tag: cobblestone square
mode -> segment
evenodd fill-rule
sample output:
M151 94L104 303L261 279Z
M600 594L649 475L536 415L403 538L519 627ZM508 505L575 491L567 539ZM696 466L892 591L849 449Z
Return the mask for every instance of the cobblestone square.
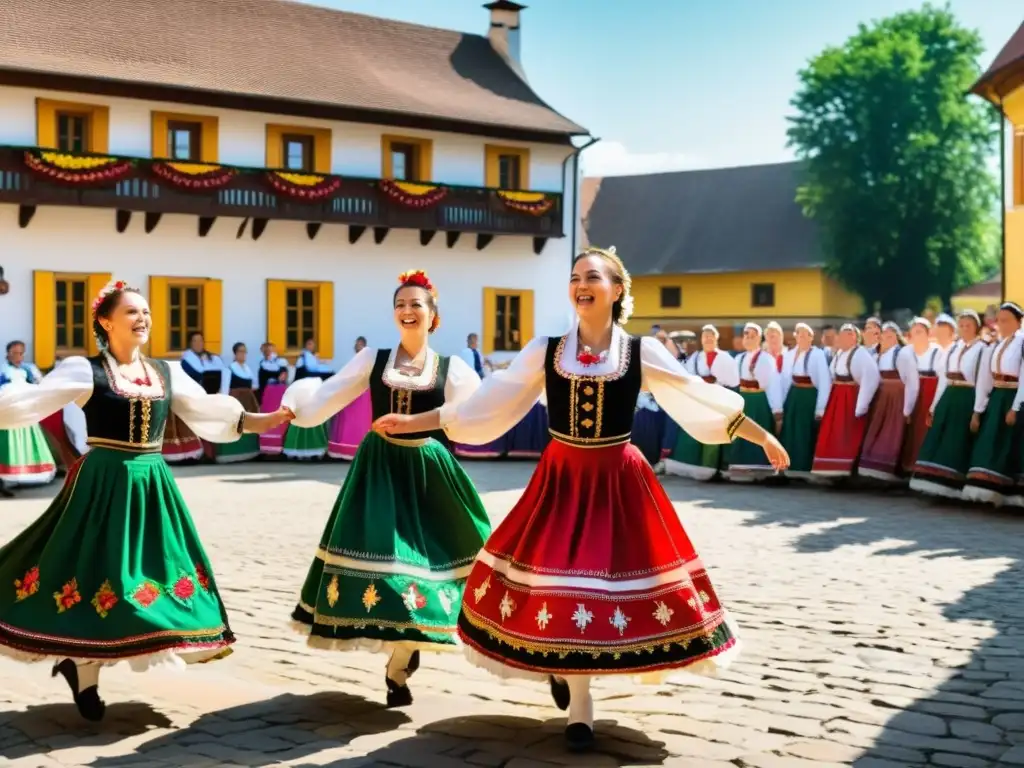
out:
M500 681L453 655L428 655L411 684L416 702L405 711L384 709L384 656L313 651L288 628L289 615L346 468L340 464L269 463L175 470L216 571L239 641L228 660L180 671L134 674L122 667L105 670L100 684L109 709L103 724L87 724L76 715L63 679L52 680L47 665L25 666L0 658L0 755L7 766L95 766L106 768L189 766L388 766L406 768L538 768L564 765L786 768L949 766L1024 765L1024 577L1024 520L1007 513L935 504L910 494L842 492L804 487L745 487L667 479L666 487L743 634L743 655L722 679L687 681L650 689L606 678L597 683L598 752L583 757L564 753L561 718L543 685ZM496 523L509 510L529 478L533 463L469 463L468 467ZM57 486L0 501L0 541L6 541L42 512Z

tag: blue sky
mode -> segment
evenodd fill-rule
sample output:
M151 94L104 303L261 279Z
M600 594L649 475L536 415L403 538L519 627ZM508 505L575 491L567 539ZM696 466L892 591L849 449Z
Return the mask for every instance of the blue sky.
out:
M523 60L531 85L553 106L603 139L583 155L587 175L607 175L778 162L793 158L785 139L790 99L797 86L797 70L826 45L839 44L861 23L923 4L907 0L598 0L521 0L527 7L521 18ZM488 12L482 8L483 0L316 0L316 4L422 24L484 34L488 26ZM962 23L980 31L987 49L981 66L986 67L1024 19L1022 0L951 0L950 5Z

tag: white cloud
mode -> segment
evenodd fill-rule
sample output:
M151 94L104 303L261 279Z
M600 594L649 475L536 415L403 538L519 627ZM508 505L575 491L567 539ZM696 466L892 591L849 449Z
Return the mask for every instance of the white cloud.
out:
M631 175L688 170L707 166L701 157L683 152L656 152L652 153L632 152L623 143L612 141L601 141L583 152L580 162L585 176L610 176Z

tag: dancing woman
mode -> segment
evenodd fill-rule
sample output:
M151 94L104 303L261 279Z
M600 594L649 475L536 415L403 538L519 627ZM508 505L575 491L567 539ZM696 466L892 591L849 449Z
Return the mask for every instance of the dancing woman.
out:
M492 535L473 566L459 620L459 632L471 661L499 675L549 680L556 705L570 711L566 736L570 749L588 749L593 741L593 703L589 686L593 675L650 673L646 680L653 683L661 673L684 668L710 675L737 652L737 635L670 501L644 457L629 441L634 407L640 388L647 388L673 419L702 442L727 443L736 435L762 444L777 469L784 469L789 459L775 438L743 415L740 395L688 375L657 338L632 338L621 329L630 312L629 276L614 250L589 249L575 258L568 293L578 315L574 329L562 338L534 338L501 376L488 379L472 399L414 416L394 414L378 419L374 429L390 434L445 428L452 440L485 444L517 422L546 388L552 437L522 498Z
M907 346L897 323L887 322L883 324L880 351L876 360L881 383L869 416L858 471L861 476L888 483L895 483L900 476L900 459L908 426L915 408L919 390L919 375L914 349Z
M54 661L53 675L64 675L80 713L89 720L101 720L106 708L98 692L99 667L127 660L136 671L164 661L204 662L226 655L234 640L207 556L171 473L159 450L168 416L173 412L205 439L226 443L249 431L260 432L292 417L285 409L273 414L247 414L235 398L207 394L175 364L147 359L139 352L148 340L152 321L148 304L134 289L119 281L106 287L93 303L93 327L103 351L94 357L69 357L37 386L9 386L0 393L0 428L16 428L33 422L73 402L84 410L91 450L74 464L59 494L42 516L0 550L0 653L24 662Z
M679 475L699 480L712 480L719 474L723 465L723 454L728 453L722 445L701 443L683 430L678 430L672 453L665 461L665 470L667 474ZM701 332L702 350L688 359L684 366L689 373L699 377L709 384L718 384L730 389L738 388L741 380L736 359L718 348L719 330L713 325L705 325Z
M326 525L292 616L296 630L307 636L310 647L332 650L360 649L390 653L385 678L388 707L406 706L413 701L407 680L419 666L419 650L455 651L456 617L473 560L490 531L488 515L468 476L442 442L436 428L398 439L369 433L362 441ZM393 349L364 348L336 374L323 383L315 377L293 383L283 401L294 410L299 427L318 426L369 390L376 417L393 412L411 414L466 400L481 384L478 375L459 357L440 357L427 342L439 323L436 294L425 272L404 273L393 296L393 313L401 342Z
M976 398L976 388L986 371L990 371L992 350L979 336L982 325L979 315L971 309L959 313L957 322L960 336L947 353L928 420L929 428L918 457L910 484L911 489L930 495L957 499L961 498L970 462L974 436L972 428Z
M833 385L819 431L812 466L812 475L834 478L848 477L854 474L866 430L867 417L880 383L880 374L874 358L861 346L862 336L854 324L844 324L840 330L837 350L830 363Z
M1023 452L1018 422L1019 411L1024 403L1024 335L1020 334L1024 310L1012 301L1000 305L996 318L1000 340L993 348L988 369L978 378L974 413L970 428L977 436L973 449L963 496L968 500L1001 505L1009 501L1015 504L1021 492L1017 486L1017 476L1020 472L1019 459Z
M56 459L44 432L40 419L17 429L0 429L0 489L6 484L14 486L25 485L47 485L53 480L57 472ZM21 385L37 385L42 377L38 367L24 361L25 345L20 341L10 341L6 348L6 358L0 365L0 387Z
M819 424L824 415L832 387L832 379L825 353L813 345L814 333L810 326L804 323L797 323L794 332L796 347L785 352L782 372L783 388L786 393L782 427L779 434L780 441L792 459L788 476L806 478L810 476L813 462Z

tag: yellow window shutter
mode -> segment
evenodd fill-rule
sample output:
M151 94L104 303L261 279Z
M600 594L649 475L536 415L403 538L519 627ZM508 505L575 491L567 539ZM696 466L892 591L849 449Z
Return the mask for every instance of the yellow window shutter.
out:
M266 341L274 345L280 354L284 354L286 343L286 286L284 281L276 280L267 280L267 304L266 308L267 318Z
M203 330L205 345L207 350L218 355L222 353L222 346L223 322L222 318L223 308L222 281L218 279L206 279L203 285Z
M54 366L56 345L56 295L54 271L34 271L34 331L32 356L34 364L41 369L48 369Z
M283 168L282 148L283 135L280 127L267 124L266 131L265 164L267 168L276 169Z
M201 156L201 160L205 163L215 164L219 162L219 119L215 116L202 117L201 123L202 125L202 133L200 146Z
M526 290L521 293L520 306L520 349L524 348L533 339L534 333L534 311L534 292L531 290Z
M159 359L168 357L169 329L170 316L169 309L169 293L168 278L164 277L151 276L149 282L149 301L152 317L152 325L149 344L150 348L149 357Z
M433 176L433 142L429 140L424 140L419 146L419 180L423 182L428 182L432 180Z
M499 151L497 147L490 145L485 145L485 187L494 188L499 187Z
M332 174L332 133L330 129L318 129L313 133L314 143L314 149L313 156L315 167L315 172L321 174Z
M496 310L496 290L492 288L484 288L483 293L483 302L482 337L480 340L482 344L482 352L485 356L494 352L494 339L496 330L495 326Z
M318 289L317 326L316 346L318 356L325 360L333 360L334 356L334 283L329 281L320 284Z
M91 114L92 120L91 130L89 136L89 148L92 153L105 154L109 152L109 108L97 106L93 109Z
M93 300L97 297L102 289L111 281L112 277L111 273L93 273L88 276L87 285L88 298L90 309ZM98 353L98 346L96 338L92 331L92 322L90 317L87 332L86 347L89 355L94 355Z

